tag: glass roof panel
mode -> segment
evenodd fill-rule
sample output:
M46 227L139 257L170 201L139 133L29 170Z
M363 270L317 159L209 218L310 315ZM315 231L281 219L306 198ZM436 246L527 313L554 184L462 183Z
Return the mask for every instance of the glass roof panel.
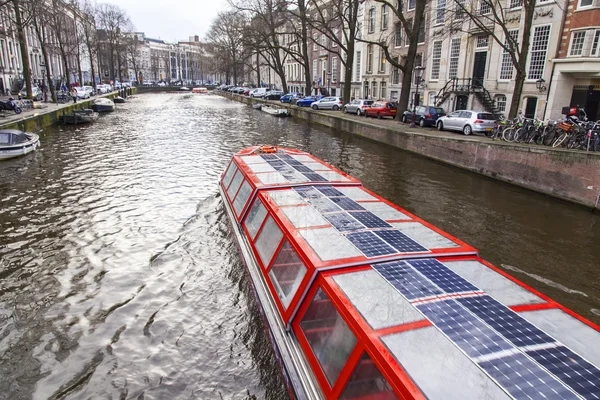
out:
M240 156L240 159L244 161L247 165L254 163L263 163L266 161L259 155L243 155L245 156Z
M299 232L319 257L322 261L328 261L353 257L362 256L362 253L334 228L323 228L321 229L311 229L299 231Z
M401 222L399 223L391 223L394 227L402 232L407 236L430 249L461 247L458 244L431 229L419 222Z
M459 275L490 295L503 304L507 306L526 304L544 303L544 300L526 289L515 283L478 261L474 260L458 261L444 262L445 265Z
M411 219L410 217L383 202L370 202L366 203L361 203L362 206L384 220L407 220Z
M263 263L264 268L267 268L271 260L283 237L283 234L276 223L270 215L269 215L255 242L256 249Z
M257 174L256 177L265 185L269 185L286 183L290 182L278 172L273 172L271 173L265 173Z
M314 159L311 157L307 155L292 155L291 157L296 160L303 162L303 163L308 162L314 162Z
M263 222L266 215L267 211L260 199L256 199L254 202L252 207L245 217L245 225L249 233L252 240L254 240L255 236Z
M274 190L269 192L269 197L279 206L298 205L303 204L307 204L305 200L296 192L292 190Z
M233 161L231 162L230 163L229 167L226 172L226 173L223 177L222 184L223 182L224 189L228 187L234 175L237 170L237 166Z
M367 353L365 351L359 361L345 387L340 399L343 400L361 399L388 400L398 399L392 388Z
M249 164L248 166L251 171L255 173L269 172L273 172L277 171L269 164L267 163L252 163L254 164Z
M336 187L336 189L343 193L346 196L356 201L367 200L378 200L377 198L371 195L359 187L346 187L340 186L342 187Z
M427 397L431 399L458 400L481 400L510 399L510 397L474 363L467 357L435 327L426 327L421 329L411 330L381 337L382 341Z
M232 181L227 190L227 192L229 196L229 198L233 200L244 179L242 172L238 170L236 174L234 176Z
M303 166L304 165L309 168L310 168L314 171L329 171L332 169L327 166L323 164L316 162L312 161L314 162L303 162Z
M332 171L322 171L324 172L319 172L319 174L329 181L341 181L345 182L349 181L349 179L336 172Z
M281 209L286 216L294 226L296 229L328 225L329 223L320 213L313 208L308 206L300 206L298 207L286 207Z
M306 267L290 244L286 239L274 262L269 273L270 279L284 308L287 309L290 303L302 281L306 273Z
M249 197L252 192L252 188L248 182L245 179L242 185L238 192L234 201L234 209L238 217L239 217Z
M337 275L333 275L332 278L345 294L355 307L374 330L403 324L417 321L425 319L422 314L418 311L391 285L379 274L373 270L361 271Z
M599 332L559 309L547 309L534 311L520 312L519 315L578 353L597 366L600 366L600 332ZM596 346L590 346L590 343L596 343Z

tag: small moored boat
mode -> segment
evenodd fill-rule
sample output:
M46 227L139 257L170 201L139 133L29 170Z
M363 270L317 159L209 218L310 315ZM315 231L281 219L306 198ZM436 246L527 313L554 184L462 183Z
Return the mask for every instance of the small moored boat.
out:
M480 258L476 249L366 189L359 181L307 153L296 150L262 146L246 148L234 155L221 177L219 187L238 244L283 375L292 399L600 399L600 328Z
M261 110L263 106L263 104L261 103L256 103L252 105L252 108L257 110Z
M0 160L8 159L25 155L36 150L40 146L39 135L32 133L27 133L17 130L8 129L6 130L0 130Z
M267 113L277 117L286 117L290 115L288 110L284 108L279 107L270 105L262 105L261 110Z
M126 102L125 98L124 98L120 96L117 96L112 99L112 101L116 104L124 103Z
M208 89L204 87L196 87L192 89L192 93L195 93L204 94L208 93Z
M75 110L71 113L61 116L60 118L63 123L73 125L89 123L96 121L99 117L99 113L95 112L91 109L82 109L80 110Z
M115 103L111 100L107 98L99 98L95 100L93 104L94 108L97 112L105 112L114 111L115 107Z

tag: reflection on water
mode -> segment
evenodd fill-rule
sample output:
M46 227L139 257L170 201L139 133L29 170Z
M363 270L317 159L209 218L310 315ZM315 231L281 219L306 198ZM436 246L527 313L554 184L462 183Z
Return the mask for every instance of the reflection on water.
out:
M216 96L156 94L139 96L93 125L75 128L55 127L41 133L42 150L30 156L0 163L0 393L11 398L234 398L285 398L283 386L217 191L217 179L232 153L249 145L266 143L304 149L358 178L369 188L479 249L483 257L594 321L600 322L599 224L597 218L586 210L371 142L292 119L279 119Z

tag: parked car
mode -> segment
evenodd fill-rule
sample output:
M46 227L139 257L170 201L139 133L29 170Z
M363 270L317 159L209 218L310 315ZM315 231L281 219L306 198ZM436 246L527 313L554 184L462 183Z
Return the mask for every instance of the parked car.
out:
M111 91L111 89L110 85L106 84L97 84L96 86L96 90L98 94L102 94L107 93Z
M344 113L354 113L359 116L363 114L364 114L365 107L366 108L370 107L374 102L373 100L356 99L354 100L353 100L349 103L345 105L342 109Z
M325 97L311 104L311 108L315 110L326 109L330 109L336 111L340 109L343 105L343 99L339 97Z
M264 97L267 93L270 90L266 88L258 88L252 92L251 96L254 97Z
M75 89L77 93L77 98L80 99L86 99L90 98L90 94L89 91L88 91L82 87L75 87Z
M246 88L243 93L243 95L248 96L249 96L250 92L254 90L251 88Z
M284 94L284 92L282 91L277 90L273 90L269 92L263 97L263 98L267 100L279 100Z
M163 87L167 86L166 82L159 82L158 85L159 87Z
M430 126L435 126L437 121L439 117L447 115L442 107L426 106L418 106L415 108L416 120L415 120L421 127ZM408 110L403 113L402 118L402 122L408 122L412 121L412 110Z
M479 133L483 133L493 130L495 123L495 119L492 113L470 110L459 110L442 117L438 118L436 125L438 130L445 130L462 131L465 135L469 135L474 132Z
M375 101L371 106L364 109L365 117L376 117L380 119L384 117L390 117L394 118L398 109L398 104L394 102L390 101Z
M123 88L130 88L132 86L130 82L123 82L122 85ZM153 85L156 83L152 82Z
M296 92L293 92L285 94L279 98L280 102L285 103L292 103L294 99L298 99L302 97L302 96L300 93Z
M32 95L33 100L37 101L41 101L43 96L42 90L38 87L34 86L32 88ZM24 99L27 95L27 91L25 86L20 92L20 94Z
M87 91L90 95L90 96L94 96L95 94L94 88L91 86L83 86L83 89Z
M320 99L316 96L309 96L305 97L296 101L296 105L299 107L309 107L315 102L319 100Z

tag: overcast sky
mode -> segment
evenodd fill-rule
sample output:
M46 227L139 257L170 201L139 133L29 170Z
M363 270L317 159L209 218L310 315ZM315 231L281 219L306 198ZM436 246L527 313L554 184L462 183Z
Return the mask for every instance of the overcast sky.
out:
M144 32L146 36L153 38L159 38L167 41L188 40L189 37L197 34L202 38L208 31L212 21L218 12L227 8L227 0L98 0L98 3L104 2L116 4L127 12L138 31Z

